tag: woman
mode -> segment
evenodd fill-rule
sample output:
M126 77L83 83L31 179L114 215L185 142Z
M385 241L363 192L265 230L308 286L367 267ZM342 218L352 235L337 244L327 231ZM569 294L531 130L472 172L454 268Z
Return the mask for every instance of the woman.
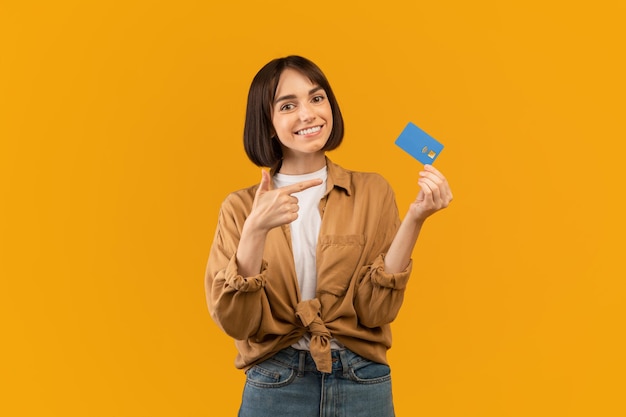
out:
M245 150L252 162L261 167L271 167L271 172L262 171L260 184L231 194L223 202L206 273L207 301L213 320L234 339L239 353L234 364L248 373L239 416L394 416L390 372L386 357L391 341L390 324L395 318L401 305L412 265L410 257L421 228L427 218L450 203L452 195L445 177L429 164L419 174L420 190L401 223L392 189L379 174L348 171L330 161L325 153L339 146L343 138L343 121L337 101L325 76L315 64L302 57L290 56L271 61L257 73L250 86L244 132Z

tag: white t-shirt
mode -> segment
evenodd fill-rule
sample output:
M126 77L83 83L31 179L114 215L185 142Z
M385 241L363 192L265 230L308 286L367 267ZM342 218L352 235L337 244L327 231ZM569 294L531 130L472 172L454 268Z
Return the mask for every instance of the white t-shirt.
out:
M295 268L300 290L302 301L315 298L317 281L316 258L317 243L321 224L321 217L319 211L319 204L326 190L327 170L326 166L316 172L300 175L289 175L277 173L273 176L275 187L282 187L313 179L321 178L324 183L293 194L298 200L299 211L297 219L290 223L290 229ZM299 341L292 345L295 349L304 350L310 350L310 333L306 333ZM331 338L331 349L339 349L343 346L336 340Z
M299 211L297 219L290 223L290 228L292 245L295 267L301 294L301 301L315 298L316 294L317 273L316 266L316 250L318 237L321 224L321 218L319 212L319 204L326 190L327 169L326 166L316 172L300 175L289 175L277 173L274 176L274 183L278 188L321 177L324 183L293 194L298 200Z

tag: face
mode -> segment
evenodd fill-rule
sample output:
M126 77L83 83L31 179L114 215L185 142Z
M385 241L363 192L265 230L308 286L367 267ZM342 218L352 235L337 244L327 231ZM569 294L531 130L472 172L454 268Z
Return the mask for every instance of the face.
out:
M332 112L326 93L319 85L313 83L306 77L297 71L289 68L283 71L280 77L275 96L272 119L274 129L283 149L283 154L285 158L321 153L331 134L333 121Z

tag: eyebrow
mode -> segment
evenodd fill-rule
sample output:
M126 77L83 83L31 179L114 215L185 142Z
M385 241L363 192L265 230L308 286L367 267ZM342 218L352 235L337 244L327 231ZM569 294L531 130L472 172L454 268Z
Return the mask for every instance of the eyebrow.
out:
M292 100L297 98L296 95L290 94L292 95L285 95L278 98L274 100L274 104L279 103L277 102L288 100ZM318 91L324 89L320 86L318 86L308 91L310 96L311 95Z

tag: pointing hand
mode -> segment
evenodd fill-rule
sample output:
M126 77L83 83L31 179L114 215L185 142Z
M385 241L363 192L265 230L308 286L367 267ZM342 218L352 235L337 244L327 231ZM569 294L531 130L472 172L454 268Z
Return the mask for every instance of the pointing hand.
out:
M322 184L322 179L315 179L304 181L298 183L275 189L273 188L270 174L266 171L262 170L262 178L254 200L252 210L250 214L258 228L268 231L272 228L293 222L298 216L298 199L291 195L315 186Z

